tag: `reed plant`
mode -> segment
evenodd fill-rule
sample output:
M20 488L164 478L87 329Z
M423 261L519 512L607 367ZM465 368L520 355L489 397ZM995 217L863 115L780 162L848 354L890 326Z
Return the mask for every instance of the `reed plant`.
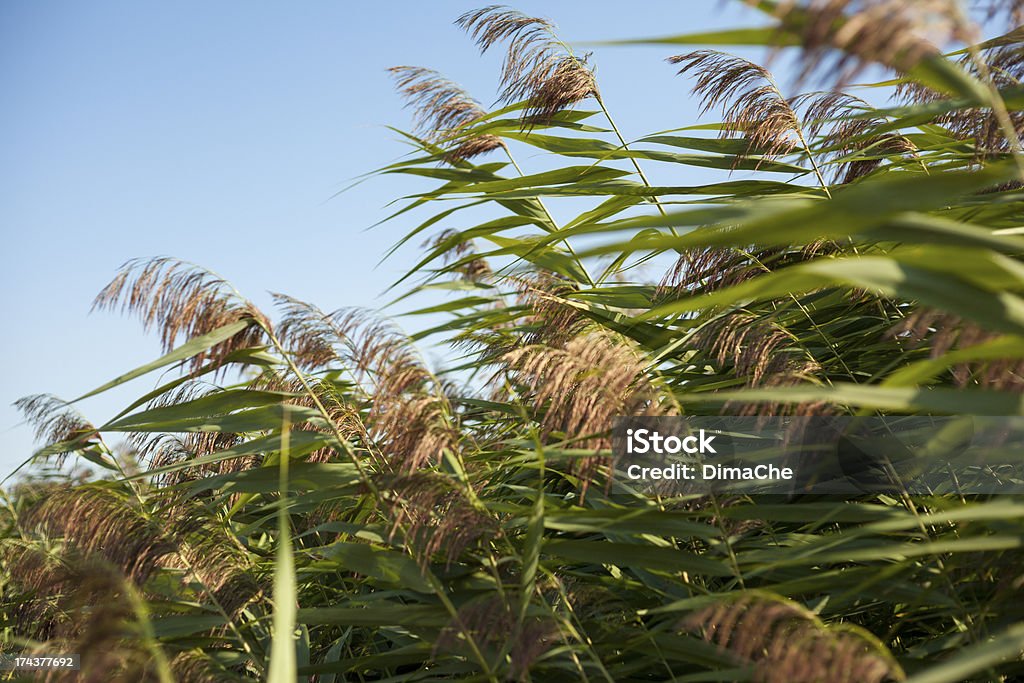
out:
M741 496L648 496L611 482L610 421L622 415L1024 415L1024 157L1024 50L1017 2L971 10L952 0L752 2L771 16L771 26L630 41L663 46L678 76L663 87L690 90L703 106L703 120L631 140L616 123L589 56L564 43L552 22L502 7L483 7L456 20L481 51L505 50L496 109L488 110L446 77L424 67L398 66L390 72L413 113L409 155L375 174L422 177L431 187L404 199L383 230L419 215L395 245L426 241L422 261L395 285L396 296L441 323L410 336L377 313L343 308L329 312L282 294L263 312L214 272L169 258L129 262L97 299L96 306L135 315L163 341L165 355L94 390L87 397L147 375L152 388L103 424L88 421L71 402L42 394L20 402L44 444L31 461L57 466L86 461L92 476L24 477L6 488L0 515L0 616L5 650L81 652L82 672L48 674L49 680L270 681L500 680L564 681L902 681L1019 680L1024 674L1024 501L1012 496L864 496L846 500L802 498L779 504ZM767 67L722 51L733 44L795 53L802 92L786 93ZM708 178L699 185L665 185L686 166ZM424 344L448 348L445 368L424 361ZM884 82L851 88L854 79L882 68L893 74ZM984 41L977 22L1006 29Z

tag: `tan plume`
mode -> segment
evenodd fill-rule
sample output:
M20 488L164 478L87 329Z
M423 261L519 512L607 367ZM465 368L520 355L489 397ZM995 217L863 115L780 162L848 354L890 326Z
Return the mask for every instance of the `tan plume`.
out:
M457 84L431 69L412 66L396 66L389 69L400 93L414 110L414 119L418 131L430 141L444 145L451 143L445 154L445 159L452 163L472 158L504 146L504 142L496 135L465 133L466 129L486 115L486 110Z
M901 72L908 71L925 58L940 54L939 47L951 42L971 43L977 39L976 27L968 19L956 0L808 0L804 2L787 0L777 4L774 11L784 32L795 34L800 44L802 69L801 77L806 78L813 73L828 74L835 85L842 86L870 63L878 63Z
M227 282L215 274L179 260L161 257L149 260L133 260L126 263L112 282L101 291L94 301L93 309L118 309L138 315L146 329L156 328L165 350L170 351L181 338L190 339L207 334L230 323L247 322L247 326L229 339L193 356L188 365L196 371L210 361L223 363L233 351L259 345L264 338L263 327L270 324L261 313L231 289Z
M597 95L596 81L587 63L587 56L578 57L555 35L555 27L549 20L529 16L504 6L493 5L462 14L455 22L475 40L482 53L499 43L506 43L507 49L503 62L501 80L501 101L508 103L526 102L522 121L526 126L547 123L559 112L592 95Z
M465 492L444 475L431 471L420 471L410 474L380 476L379 481L380 489L385 492L384 509L389 525L389 536L394 540L400 531L405 535L402 540L424 568L436 557L440 557L450 567L467 548L494 536L498 531L497 522L490 514L471 503Z
M701 633L705 639L730 653L741 662L754 664L754 680L766 683L809 683L821 681L836 683L878 683L906 678L900 667L884 648L864 632L850 627L835 629L827 627L812 613L790 601L766 596L744 596L735 600L723 602L701 610L682 622L682 629Z
M699 96L703 113L715 108L720 108L726 125L719 134L723 137L743 136L747 141L748 147L745 156L757 155L766 160L789 154L798 145L799 122L791 105L782 95L768 70L761 66L739 57L712 50L699 50L668 58L669 63L680 65L679 74L695 73L696 77L693 93Z

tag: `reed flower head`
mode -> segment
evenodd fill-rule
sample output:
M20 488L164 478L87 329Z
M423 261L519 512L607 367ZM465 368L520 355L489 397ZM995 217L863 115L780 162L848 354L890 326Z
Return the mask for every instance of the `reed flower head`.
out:
M898 664L879 650L872 642L853 629L834 631L825 626L811 613L794 603L778 599L745 596L735 600L722 602L697 612L681 623L683 630L700 632L706 641L714 643L740 661L754 665L754 680L766 683L790 683L794 681L832 681L836 683L874 683L903 678Z
M543 435L557 434L575 447L594 451L594 456L582 459L574 465L574 471L580 476L584 492L608 457L611 445L608 433L616 416L674 414L677 409L670 397L663 392L649 367L649 362L635 345L603 329L576 335L561 348L540 344L530 345L508 352L503 359L507 373L515 386L525 392L537 415Z
M25 416L27 422L33 426L36 440L42 443L52 451L59 451L57 464L62 464L64 456L71 451L80 449L91 443L95 444L100 441L100 434L92 424L87 420L70 404L50 394L38 394L18 399L14 404Z
M505 601L499 597L484 597L470 602L460 607L455 618L443 629L435 645L434 651L463 651L462 643L464 639L471 638L479 645L489 650L507 647L511 680L529 680L529 671L534 662L561 640L557 625L550 619L531 616L521 621Z
M956 109L935 118L936 123L945 127L954 137L974 143L975 160L994 159L1006 154L1014 147L1015 141L1008 138L1007 133L990 107ZM1024 79L1024 50L1018 44L980 51L980 66L971 55L964 56L959 63L962 68L980 80L988 80L998 89L1019 87ZM942 99L944 95L912 80L906 80L897 87L897 97L908 103L925 103ZM1016 107L1010 107L1007 112L1010 123L1018 138L1024 135L1024 111Z
M101 291L94 301L93 309L118 309L139 315L145 329L156 328L165 351L170 351L181 338L192 339L212 332L231 323L246 322L246 326L230 338L192 357L188 365L194 370L200 369L208 362L222 363L235 351L257 345L263 340L263 328L269 326L269 322L257 309L237 295L223 279L213 273L179 260L168 258L157 258L149 260L133 260L126 263L112 282Z
M721 109L725 125L719 134L723 137L743 136L749 143L745 156L758 155L765 161L789 154L797 145L796 133L800 124L791 105L782 95L767 69L742 58L713 50L700 50L668 58L669 63L680 66L679 74L696 73L696 81L692 92L699 96L703 114L716 107Z
M444 159L454 164L502 147L504 143L498 136L487 134L474 134L469 128L487 114L486 110L461 87L432 69L410 66L396 66L389 69L399 91L406 101L408 106L413 107L415 123L418 130L429 141L448 146Z
M379 483L385 492L384 511L390 523L389 536L394 540L402 530L404 543L415 556L423 567L428 567L433 558L440 556L449 568L466 549L493 536L498 530L496 520L486 512L472 505L464 492L445 476L433 471L420 471L410 474L381 476Z
M904 73L923 60L940 53L940 47L952 42L972 43L977 40L977 29L964 13L957 0L808 0L804 2L787 0L776 4L774 12L779 18L781 30L795 34L800 44L802 68L801 79L816 73L833 75L835 85L842 85L859 73L868 63L878 63Z
M586 56L578 57L557 37L554 26L549 20L529 16L501 5L493 5L465 13L455 23L468 32L483 53L498 43L507 43L507 48L501 72L501 101L511 104L523 101L525 105L522 120L525 126L547 123L559 112L592 95L598 95L597 86Z

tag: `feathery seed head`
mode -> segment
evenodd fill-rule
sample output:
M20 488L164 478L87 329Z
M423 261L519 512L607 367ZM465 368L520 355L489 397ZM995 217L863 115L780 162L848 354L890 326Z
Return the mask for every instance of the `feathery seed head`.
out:
M501 5L491 5L462 15L455 22L475 40L482 53L499 43L507 43L507 50L502 67L500 100L507 103L526 102L522 120L524 127L549 122L555 114L592 95L597 95L597 86L587 56L577 57L556 37L554 25L549 20L529 16Z
M525 346L507 353L503 358L506 370L514 384L523 388L538 415L544 435L558 433L578 447L595 450L595 457L581 459L573 468L581 478L584 492L602 465L606 464L611 445L608 434L615 416L675 414L675 404L661 391L648 367L648 362L638 348L623 338L603 329L575 336L561 348L540 344Z
M168 258L156 258L148 261L134 259L125 264L113 281L100 292L93 304L94 309L116 309L137 314L141 319L145 329L157 328L165 350L170 351L180 338L191 339L204 335L231 323L246 321L249 325L229 339L192 357L188 365L196 371L208 362L224 362L233 351L258 345L263 338L263 328L270 324L257 309L234 293L223 279L212 273L179 260Z
M484 280L493 272L485 258L477 256L472 241L465 239L460 231L453 229L446 229L432 239L427 241L423 246L429 246L433 254L443 249L440 255L445 265L455 264L455 270L467 280L473 282L478 282Z
M973 141L976 160L996 158L1008 152L1014 144L1007 136L994 111L988 107L959 109L939 116L934 121L943 126L959 139ZM1006 46L981 51L980 56L983 66L979 65L969 53L959 60L960 66L977 78L990 80L994 86L1001 89L1020 86L1024 79L1024 50L1019 46ZM945 96L915 81L907 80L898 85L896 93L897 97L908 103L922 103L941 99ZM1006 112L1018 138L1024 135L1024 112L1017 108L1011 108Z
M836 74L835 83L841 85L849 81L869 63L880 63L903 73L926 58L940 53L939 46L955 41L969 43L974 42L977 36L976 28L966 17L957 0L809 0L802 2L788 0L777 4L775 11L783 30L796 34L801 44L802 79L815 72Z
M442 631L435 644L434 651L460 651L461 639L469 637L489 650L507 646L510 665L509 678L515 680L529 680L529 669L538 658L554 646L560 638L557 626L551 619L530 616L522 621L501 597L485 597L470 602L460 607L455 617Z
M439 144L454 143L445 155L445 160L454 164L505 146L500 137L488 134L463 134L466 129L486 115L485 109L458 85L432 69L410 66L396 66L389 69L399 91L409 106L413 107L416 128L429 140Z
M878 683L903 677L897 663L874 648L871 642L852 629L837 631L828 628L811 613L794 603L777 598L745 596L734 600L725 601L696 612L680 624L683 630L700 632L706 641L716 644L743 663L754 664L754 680L766 683L789 683L793 681L834 681L838 683Z
M389 535L393 539L401 528L404 532L404 541L423 567L427 567L434 557L441 556L449 567L466 549L498 532L497 521L484 511L472 505L463 491L455 487L448 478L436 472L423 470L409 474L381 476L381 490L385 492L384 511L391 524Z
M712 50L699 50L668 58L670 64L681 65L678 74L696 73L696 83L691 91L700 97L702 114L716 107L721 109L725 124L720 133L721 137L744 137L748 142L747 156L757 154L764 160L775 159L792 151L797 145L795 134L799 124L791 104L784 98L765 68L742 58Z
M38 394L18 399L14 404L25 416L27 422L33 426L35 433L35 438L46 446L66 444L67 449L66 453L84 446L89 442L97 442L100 438L99 431L68 403L50 394Z

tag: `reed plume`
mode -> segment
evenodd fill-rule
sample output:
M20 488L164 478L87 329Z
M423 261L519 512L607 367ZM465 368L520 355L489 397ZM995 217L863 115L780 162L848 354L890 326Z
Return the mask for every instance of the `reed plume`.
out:
M679 75L695 72L697 80L691 91L700 98L701 114L716 108L721 109L725 125L720 132L721 137L744 137L749 144L744 156L758 155L763 160L770 160L791 153L798 146L799 122L790 103L784 98L767 69L742 58L713 50L698 50L668 58L669 63L680 66Z
M245 322L246 326L231 338L193 356L187 363L192 370L200 370L207 362L224 363L234 351L259 345L264 339L264 327L269 328L269 321L251 304L238 296L222 278L213 273L176 259L162 257L148 260L131 260L122 267L116 277L99 294L93 302L93 310L117 309L138 315L146 330L156 328L165 351L170 351L181 338L193 339L232 323Z
M1018 140L1008 139L1007 131L1000 122L994 110L988 107L965 107L937 116L935 122L943 126L956 137L973 143L976 161L996 159L1013 151ZM962 67L977 78L989 81L995 89L1019 87L1024 79L1024 49L1014 45L980 51L976 58L972 55L964 56L959 63ZM945 95L914 81L906 80L897 86L897 97L908 104L931 102L942 99ZM1024 133L1024 113L1019 109L1009 109L1007 115L1012 133L1019 139Z
M281 324L283 341L303 364L312 366L326 359L329 354L336 354L363 392L368 392L368 409L358 428L364 424L367 438L378 445L371 452L382 456L384 465L388 470L410 473L429 463L437 463L443 451L457 449L458 435L453 412L435 377L425 366L408 338L391 325L376 319L365 311L347 308L328 314L285 297L278 297L287 312ZM339 417L355 420L352 411L342 403L335 401Z
M999 338L1000 334L985 329L971 321L964 320L958 316L931 308L921 307L906 316L888 331L887 337L899 340L911 348L928 348L930 358L939 358L953 350L970 348ZM996 359L954 364L949 370L955 385L961 387L976 386L1024 394L1024 361L1014 358Z
M898 132L874 133L875 129L887 123L888 119L874 113L874 109L863 99L841 91L804 93L792 99L794 110L803 109L804 128L808 137L817 137L820 158L832 164L832 181L844 184L853 182L882 167L883 163L894 164L905 156L917 161L917 147L905 136Z
M96 485L56 488L27 513L22 525L49 538L63 538L76 552L86 556L97 555L121 569L138 584L143 584L161 565L161 560L174 550L174 546L165 536L160 527L148 518L127 495L108 486Z
M528 345L507 353L502 360L513 385L525 392L541 426L543 436L559 435L574 447L594 450L594 457L585 458L574 464L573 469L581 478L584 492L602 465L607 464L611 443L609 433L616 416L674 414L677 410L671 399L662 392L649 368L649 363L638 349L624 339L605 330L595 330L574 336L562 348L539 344Z
M683 630L700 632L704 639L728 652L740 661L754 665L754 680L766 683L810 683L820 681L839 683L877 683L903 679L903 673L896 662L883 654L877 644L854 629L831 629L822 624L813 614L791 602L776 598L762 598L745 596L735 600L722 602L697 612L681 623Z
M87 683L121 683L154 679L152 654L143 643L129 636L137 621L126 583L129 579L123 575L113 566L95 558L76 562L65 578L64 587L69 590L59 596L59 609L68 617L60 622L51 645L57 644L60 651L81 653L81 671L73 671L57 668L48 671L44 680L48 682Z
M461 639L470 636L481 646L489 651L502 650L509 654L509 680L529 680L529 671L534 662L561 640L557 626L552 620L533 616L520 620L506 602L501 597L486 597L471 602L459 608L456 617L443 629L434 646L435 653L439 651L461 651Z
M705 349L718 363L731 365L736 375L744 378L748 386L778 386L793 383L812 376L821 369L816 360L809 356L790 332L777 325L760 320L756 315L741 312L724 315L705 325L692 336L692 343L698 348Z
M62 464L64 456L72 451L81 449L90 444L98 444L102 440L96 428L69 403L51 394L38 394L17 399L14 404L23 414L27 422L33 427L35 438L57 456L58 465Z
M385 494L383 511L388 521L390 538L395 539L402 532L402 540L424 568L438 555L449 568L466 549L495 535L499 530L495 519L483 510L473 505L466 497L466 492L455 486L446 476L430 471L420 471L411 474L383 476L379 478L380 488Z
M196 500L171 496L161 511L161 519L166 520L165 534L174 545L175 555L166 557L163 563L166 567L176 566L186 570L185 581L198 582L201 592L206 595L228 615L233 617L266 594L266 587L253 566L251 557L226 522Z
M500 101L507 103L525 102L522 118L525 127L549 123L557 113L597 93L597 86L586 56L578 57L557 37L554 26L549 20L529 16L504 6L492 5L462 14L455 22L474 39L482 54L501 42L507 44L500 79Z
M738 249L722 248L698 248L685 250L661 279L656 290L656 299L661 300L668 300L677 298L699 288L708 291L716 291L745 281L765 272L762 262L766 254L762 251L755 252L753 260L749 254Z
M487 115L486 110L461 87L432 69L412 66L396 66L389 69L399 92L414 111L414 119L417 130L428 140L448 147L444 157L447 162L454 164L505 146L500 137L488 134L475 134L468 128Z
M926 58L940 55L939 47L952 42L972 43L977 39L976 27L969 21L956 0L812 0L805 2L789 1L777 3L773 12L780 20L781 29L796 36L801 52L801 80L813 74L828 74L834 85L840 87L858 74L870 63L877 63L905 73Z
M442 261L449 271L459 274L466 280L472 282L480 282L486 280L493 272L490 266L485 258L478 256L471 241L465 239L460 231L453 229L446 229L424 244L430 247L433 254L439 250Z

